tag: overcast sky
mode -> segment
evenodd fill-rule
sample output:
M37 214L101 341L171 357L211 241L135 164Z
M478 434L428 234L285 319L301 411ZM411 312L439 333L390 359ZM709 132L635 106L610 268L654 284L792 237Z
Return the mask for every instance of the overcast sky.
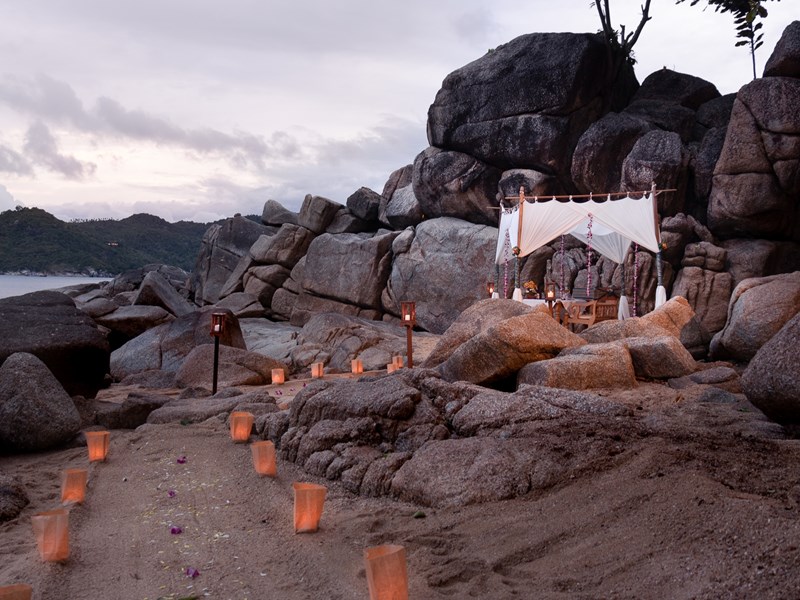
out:
M260 214L266 199L274 199L296 211L307 192L341 202L362 185L380 192L391 171L410 163L427 145L425 127L427 111L446 74L523 33L553 31L595 32L600 24L590 0L406 0L397 3L374 0L35 0L4 2L0 30L0 145L0 211L19 205L40 207L62 218L122 218L141 211L168 219L206 222L236 214ZM663 66L708 79L723 93L735 92L752 77L748 54L736 41L731 16L667 0L653 0L652 17L634 50L639 81ZM771 13L764 23L764 45L757 55L759 73L786 25L800 16L796 0L766 3ZM612 0L612 21L630 29L638 23L642 0Z

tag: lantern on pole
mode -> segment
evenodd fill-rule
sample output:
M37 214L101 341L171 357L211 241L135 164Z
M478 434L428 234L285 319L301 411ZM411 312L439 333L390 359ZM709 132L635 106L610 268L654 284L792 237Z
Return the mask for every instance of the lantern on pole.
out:
M403 324L407 330L407 363L409 369L413 368L413 357L412 334L413 327L416 325L416 313L415 302L408 301L404 302L401 302L401 319Z
M493 281L491 281L487 283L486 287L488 294L490 298L493 296L495 290L495 286Z
M556 286L554 282L546 282L545 285L545 299L547 303L549 309L552 317L553 311L553 305L556 299Z
M216 394L217 390L218 376L219 348L219 340L221 335L223 335L225 327L225 313L216 312L211 314L211 334L214 338L214 358L213 365L212 388L212 395Z

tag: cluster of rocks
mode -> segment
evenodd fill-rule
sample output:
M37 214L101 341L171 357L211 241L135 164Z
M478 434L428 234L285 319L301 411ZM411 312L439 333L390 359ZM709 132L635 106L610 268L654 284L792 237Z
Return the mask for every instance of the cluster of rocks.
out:
M537 458L529 450L537 435L550 436L565 424L617 432L631 409L587 390L635 391L642 381L660 381L681 391L709 385L730 395L742 391L769 416L782 422L800 422L800 373L792 352L800 319L800 119L800 21L788 26L763 75L734 95L722 96L710 82L664 69L638 85L629 67L613 69L600 37L587 34L530 34L514 40L447 76L428 114L429 148L391 175L380 193L361 187L342 204L309 194L296 214L270 199L258 222L237 215L206 231L193 273L158 264L122 274L107 284L0 299L0 447L17 451L42 450L72 440L86 423L114 427L216 418L242 406L256 414L258 434L276 441L284 458L365 494L390 494L429 504L461 503L510 497L548 484L555 473L583 468L593 455ZM577 335L556 324L543 306L535 310L515 301L485 299L485 282L493 277L499 208L524 185L530 195L649 189L652 184L678 191L659 196L665 281L673 299L652 313L657 263L649 251L630 252L624 266L596 256L588 266L586 248L571 236L541 248L521 261L521 281L566 280L567 287L583 287L590 273L597 285L638 292L640 318L598 324ZM348 371L351 359L362 358L366 370L382 368L405 349L405 331L399 322L400 302L417 301L416 355L422 368L387 377L310 384L285 411L265 391L243 393L235 387L267 384L275 367L294 375L321 360L329 371ZM86 400L112 381L147 389L181 389L179 397L138 391L111 409ZM211 312L225 313L220 351L219 394L210 398ZM702 369L696 358L736 362ZM597 452L610 451L610 438L597 441ZM468 484L479 479L487 483L473 490Z

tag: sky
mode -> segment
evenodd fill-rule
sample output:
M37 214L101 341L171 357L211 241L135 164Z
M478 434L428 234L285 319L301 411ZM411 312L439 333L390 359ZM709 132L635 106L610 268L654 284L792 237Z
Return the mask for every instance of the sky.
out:
M557 31L594 32L600 28L597 13L590 0L403 0L225 0L0 0L0 212L19 205L44 209L63 220L108 218L119 219L142 211L174 221L208 222L237 214L260 214L269 198L297 211L307 193L323 196L344 204L348 196L363 185L380 193L391 172L411 162L427 146L426 114L444 78L451 72L524 33ZM638 81L662 66L710 80L723 94L736 91L752 78L749 53L737 47L731 16L672 0L652 0L649 21L634 49ZM758 75L785 27L800 16L796 0L765 3L770 13L764 24L764 44L757 54ZM630 30L638 24L643 0L612 0L612 23Z

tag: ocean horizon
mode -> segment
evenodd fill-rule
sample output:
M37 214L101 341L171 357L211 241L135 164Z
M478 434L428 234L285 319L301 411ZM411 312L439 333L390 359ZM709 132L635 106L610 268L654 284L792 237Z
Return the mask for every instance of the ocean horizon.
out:
M77 276L52 276L0 275L0 299L10 297L23 295L34 291L51 290L88 283L98 283L111 280L110 278Z

